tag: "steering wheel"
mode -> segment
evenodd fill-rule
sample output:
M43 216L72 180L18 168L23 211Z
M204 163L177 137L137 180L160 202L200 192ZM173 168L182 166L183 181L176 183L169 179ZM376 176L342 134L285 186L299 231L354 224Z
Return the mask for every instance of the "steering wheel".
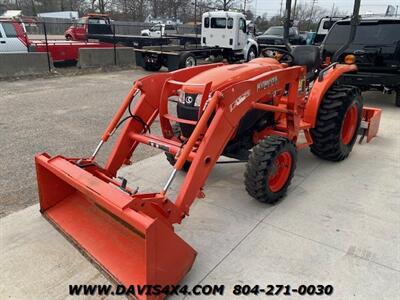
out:
M293 64L293 63L295 59L293 55L288 51L285 49L271 47L267 47L262 50L262 54L264 57L268 57L277 59L278 61L282 63Z

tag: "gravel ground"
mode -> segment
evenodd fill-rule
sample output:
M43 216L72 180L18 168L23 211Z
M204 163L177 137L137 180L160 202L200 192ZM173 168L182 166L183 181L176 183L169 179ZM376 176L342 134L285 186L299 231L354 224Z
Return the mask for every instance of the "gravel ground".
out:
M101 74L94 74L70 77L60 77L17 81L13 82L0 82L0 175L0 217L38 202L34 161L34 155L41 152L47 152L51 155L60 154L67 156L87 156L92 153L109 121L128 92L134 80L148 74L141 70L135 70ZM138 160L147 158L159 152L151 147L138 148L133 159ZM98 160L103 164L111 148L113 140L111 139L98 155Z

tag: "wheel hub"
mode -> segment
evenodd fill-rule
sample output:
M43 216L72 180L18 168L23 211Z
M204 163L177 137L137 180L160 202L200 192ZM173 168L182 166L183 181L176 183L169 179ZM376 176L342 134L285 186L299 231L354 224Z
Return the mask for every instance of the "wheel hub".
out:
M345 145L349 144L353 138L357 127L358 116L358 112L356 104L352 104L347 110L345 114L342 126L341 133L342 143Z
M186 67L190 67L195 66L195 62L193 57L188 57L186 60Z
M271 173L268 178L268 182L269 189L273 192L277 192L282 189L285 185L289 177L292 163L292 158L289 152L281 152L276 158L273 162L273 167L272 165Z

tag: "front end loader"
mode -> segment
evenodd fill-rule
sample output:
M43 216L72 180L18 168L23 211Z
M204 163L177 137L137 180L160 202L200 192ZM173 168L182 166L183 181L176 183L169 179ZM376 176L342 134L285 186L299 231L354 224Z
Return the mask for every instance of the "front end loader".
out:
M336 64L311 73L307 63L297 65L280 62L273 58L257 58L248 63L231 65L213 64L188 68L169 73L158 73L137 80L102 136L100 143L90 157L72 158L40 154L35 157L41 212L62 233L117 282L126 285L174 285L180 282L194 262L196 251L174 232L174 226L188 216L193 202L202 195L205 181L221 155L240 161L246 161L245 186L250 195L260 201L272 203L283 197L294 173L297 151L307 147L319 157L334 161L344 160L353 148L362 119L362 100L358 88L336 85L336 81L343 73L355 70L355 65ZM165 185L151 193L139 193L117 177L118 170L125 164L130 164L136 148L140 143L163 150L173 165L170 177L165 179ZM101 167L96 161L96 156L101 147L116 131L120 132L106 164ZM188 171L176 197L170 198L168 190L179 170ZM364 109L367 127L374 120L374 135L377 129L375 110ZM162 136L152 135L150 129L157 117L161 123ZM166 295L138 295L138 299L162 299ZM170 102L177 104L175 112L169 109Z

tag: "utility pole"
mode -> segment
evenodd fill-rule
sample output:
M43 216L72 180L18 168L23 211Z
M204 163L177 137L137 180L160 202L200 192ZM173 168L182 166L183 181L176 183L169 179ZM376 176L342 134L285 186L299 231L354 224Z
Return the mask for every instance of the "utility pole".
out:
M194 0L194 21L195 31L197 34L197 0Z
M293 12L293 20L295 20L296 16L297 1L298 0L295 0Z
M308 27L308 31L310 31L311 27L312 18L314 10L314 7L318 0L312 0L312 3L310 15Z
M281 0L280 5L280 13L279 14L281 18L282 16L282 10L283 0Z
M335 3L333 3L332 6L331 14L330 15L331 17L335 15L334 14Z

